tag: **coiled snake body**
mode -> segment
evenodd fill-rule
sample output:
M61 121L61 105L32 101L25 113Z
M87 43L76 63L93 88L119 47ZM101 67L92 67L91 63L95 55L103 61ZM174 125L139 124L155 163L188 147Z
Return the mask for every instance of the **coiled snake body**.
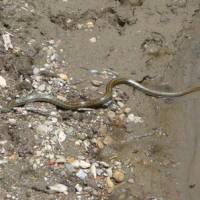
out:
M127 78L117 78L110 80L106 86L106 88L105 93L100 97L92 100L86 101L81 101L73 102L63 101L55 97L49 95L43 94L35 94L27 96L28 97L19 98L10 102L7 106L0 109L0 113L4 113L12 111L14 107L18 107L23 106L27 103L36 102L45 102L50 103L62 109L67 110L77 110L81 108L96 108L100 107L104 105L112 100L112 91L114 86L122 84L125 84L133 87L150 96L157 97L177 97L186 95L200 90L200 86L190 88L186 90L177 92L168 92L153 90L146 87L134 80Z

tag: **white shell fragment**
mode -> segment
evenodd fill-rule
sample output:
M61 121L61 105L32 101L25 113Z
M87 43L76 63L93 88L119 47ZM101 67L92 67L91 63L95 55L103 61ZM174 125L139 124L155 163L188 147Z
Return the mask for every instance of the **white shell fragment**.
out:
M49 189L53 191L63 193L67 195L68 194L67 189L68 191L68 187L66 185L60 184L56 184L52 186L49 186Z
M129 123L130 122L139 123L143 123L143 121L141 117L137 116L135 116L135 115L131 113L131 114L128 115L127 122Z
M0 87L5 88L7 86L6 81L1 75L0 77Z
M95 163L94 165L93 163L90 169L92 176L93 174L94 179L96 179L97 175Z
M6 51L10 48L11 49L13 49L13 46L11 42L11 37L10 39L11 34L10 33L6 33L2 35L2 36L4 43L4 47Z
M80 162L79 160L79 164L81 168L86 169L90 167L91 165L91 164L85 161L81 160Z
M96 37L93 37L89 39L91 43L96 43L97 40Z

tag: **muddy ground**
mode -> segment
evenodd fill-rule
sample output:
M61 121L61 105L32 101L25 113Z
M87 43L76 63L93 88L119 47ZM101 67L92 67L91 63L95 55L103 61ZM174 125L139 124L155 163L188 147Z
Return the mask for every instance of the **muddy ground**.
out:
M112 199L125 200L129 199L140 200L198 200L200 195L199 154L199 106L198 93L193 95L176 99L159 99L145 95L127 86L119 86L114 89L112 103L103 108L80 111L67 111L61 110L48 103L32 103L8 113L0 113L0 199L17 199L21 200L32 199ZM75 101L86 100L101 96L106 84L110 79L120 76L127 76L155 89L169 91L181 90L190 86L199 84L200 67L200 7L199 0L150 0L103 0L99 1L89 0L39 0L35 1L25 0L0 0L0 85L1 89L0 102L3 107L9 100L35 93L43 93L53 95L59 98ZM11 44L7 50L5 44L5 35L11 38Z

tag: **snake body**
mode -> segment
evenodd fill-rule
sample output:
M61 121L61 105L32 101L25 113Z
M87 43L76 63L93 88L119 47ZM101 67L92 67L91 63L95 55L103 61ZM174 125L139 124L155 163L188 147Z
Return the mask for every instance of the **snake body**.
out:
M134 80L127 78L117 78L109 81L106 86L106 89L104 93L101 97L92 100L84 101L76 101L72 102L64 101L52 96L44 94L34 94L11 101L7 106L0 109L0 113L4 113L12 111L14 107L18 107L23 106L27 103L36 102L45 102L50 103L62 109L67 110L77 110L81 108L96 108L100 107L104 105L112 100L112 92L113 88L117 85L124 84L131 86L139 90L147 95L155 97L178 97L186 95L200 90L200 86L190 88L186 90L177 92L167 92L150 89L144 86L138 82Z

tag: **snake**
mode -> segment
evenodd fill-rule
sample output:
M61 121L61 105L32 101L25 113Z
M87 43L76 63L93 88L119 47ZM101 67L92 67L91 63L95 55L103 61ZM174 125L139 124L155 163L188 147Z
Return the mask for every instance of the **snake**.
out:
M12 100L4 107L0 108L0 113L6 113L12 111L15 107L19 107L23 106L28 103L37 102L46 102L52 104L61 109L66 110L78 110L82 108L97 108L102 107L106 104L112 101L112 93L113 89L115 86L123 84L131 86L147 95L159 98L162 97L173 98L182 96L196 92L200 90L200 86L192 87L185 90L180 91L176 92L170 92L160 91L152 89L150 89L146 87L142 84L137 81L127 78L116 78L111 80L107 83L106 88L104 94L100 97L86 101L64 101L53 96L45 94L31 94L25 97L14 99L16 100Z

